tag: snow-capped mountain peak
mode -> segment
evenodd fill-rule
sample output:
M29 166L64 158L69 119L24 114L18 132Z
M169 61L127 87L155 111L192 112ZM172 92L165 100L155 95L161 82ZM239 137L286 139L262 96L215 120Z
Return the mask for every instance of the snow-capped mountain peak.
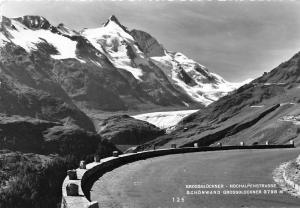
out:
M115 15L111 15L108 19L104 25L105 27L108 23L109 25L109 22L114 22L119 25L119 26L124 27L119 21L117 17Z
M91 42L93 46L106 55L109 60L113 63L115 67L125 70L129 72L138 80L142 80L143 73L141 69L136 65L141 64L146 64L143 53L141 52L136 44L134 39L123 25L121 25L117 18L113 14L108 20L102 27L90 29L85 29L81 31L81 35Z
M79 32L73 30L69 28L62 23L55 27L45 17L29 15L24 17L12 18L2 18L0 32L0 50L8 44L23 48L29 54L41 52L46 59L59 60L63 66L63 60L73 60L75 64L79 61L82 66L93 67L97 68L102 77L100 83L104 80L109 80L120 79L116 87L113 81L104 86L111 86L107 91L113 90L113 95L120 96L118 102L123 99L127 101L121 106L126 106L128 101L137 100L138 103L153 103L156 105L183 105L187 106L196 105L207 105L236 88L238 85L228 82L218 75L210 72L206 67L191 59L179 52L170 52L150 34L139 30L128 30L113 14L102 26L95 28L84 29ZM77 86L88 87L79 83ZM78 92L86 91L85 88Z
M111 15L103 25L103 27L105 27L109 25L111 23L118 25L123 30L127 33L129 33L128 28L121 24L119 20L115 15Z

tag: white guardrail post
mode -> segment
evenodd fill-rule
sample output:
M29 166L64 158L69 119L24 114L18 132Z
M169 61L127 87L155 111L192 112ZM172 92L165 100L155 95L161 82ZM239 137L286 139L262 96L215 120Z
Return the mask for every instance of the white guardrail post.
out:
M86 162L84 160L80 161L80 163L79 168L82 169L86 169Z
M94 154L94 162L95 162L99 163L101 160L100 161L100 157L97 153L95 156Z
M119 156L119 152L117 151L113 151L113 157L118 157Z
M171 144L171 148L176 148L176 144Z

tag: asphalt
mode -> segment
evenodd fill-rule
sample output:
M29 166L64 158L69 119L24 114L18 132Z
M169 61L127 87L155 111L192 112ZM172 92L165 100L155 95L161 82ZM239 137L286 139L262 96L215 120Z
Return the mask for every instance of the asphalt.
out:
M140 161L128 164L120 167L102 176L93 186L91 192L91 200L99 202L99 207L104 208L108 207L113 208L193 208L206 207L210 208L227 207L233 208L238 207L300 207L300 199L292 196L286 193L280 193L279 187L271 188L230 188L230 184L275 184L272 177L272 171L281 163L296 158L300 153L300 148L294 149L251 150L237 150L210 152L202 152L163 156ZM206 184L224 186L224 188L205 188L187 189L185 185L204 185ZM243 194L239 193L233 194L223 194L225 190L232 191L256 191L261 190L262 194ZM186 191L216 191L204 194L188 195ZM274 191L271 193L264 194L264 191ZM217 191L221 191L219 195Z

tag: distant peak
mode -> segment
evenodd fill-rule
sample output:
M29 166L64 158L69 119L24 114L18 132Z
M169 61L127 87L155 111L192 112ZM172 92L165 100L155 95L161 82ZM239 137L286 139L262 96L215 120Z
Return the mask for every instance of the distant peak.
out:
M116 16L115 15L111 15L109 19L111 21L113 21L117 23L117 24L121 24L120 23Z
M111 22L113 22L120 26L123 30L129 33L129 32L125 26L123 26L115 15L111 15L104 25L104 28L106 26Z
M111 15L108 19L104 25L105 26L107 26L110 22L114 22L120 26L120 27L124 27L119 21L115 15Z
M11 18L13 19L17 21L18 21L23 24L27 27L31 29L48 29L52 26L51 25L47 19L41 16L33 15L26 15L26 16L15 18Z

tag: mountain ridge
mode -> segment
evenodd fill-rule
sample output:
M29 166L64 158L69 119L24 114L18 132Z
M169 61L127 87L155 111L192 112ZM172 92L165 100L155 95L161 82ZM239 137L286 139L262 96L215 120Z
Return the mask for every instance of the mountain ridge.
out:
M225 81L219 76L209 72L205 67L177 52L169 52L153 37L148 33L138 30L128 30L113 14L101 27L89 29L83 29L79 32L69 29L62 23L55 27L45 17L28 15L20 18L9 18L3 17L1 23L0 44L2 48L8 45L17 50L25 50L25 55L30 57L34 53L38 54L40 58L48 62L47 66L40 66L41 70L50 75L49 79L59 84L75 105L82 110L91 109L108 111L151 108L158 106L196 106L200 107L210 103L237 87L238 86ZM73 71L78 74L72 82L62 83L59 76L65 76L65 80L69 80ZM102 91L103 95L98 95L92 88L99 88L98 92ZM35 60L29 59L32 61L27 65L34 65ZM104 96L108 94L106 101L100 99ZM94 83L101 81L102 85ZM89 88L86 82L91 83ZM88 70L91 75L86 75ZM82 76L87 77L82 80ZM61 68L59 71L56 66ZM59 73L64 70L63 74ZM54 74L48 73L52 71ZM95 82L91 82L94 78Z

